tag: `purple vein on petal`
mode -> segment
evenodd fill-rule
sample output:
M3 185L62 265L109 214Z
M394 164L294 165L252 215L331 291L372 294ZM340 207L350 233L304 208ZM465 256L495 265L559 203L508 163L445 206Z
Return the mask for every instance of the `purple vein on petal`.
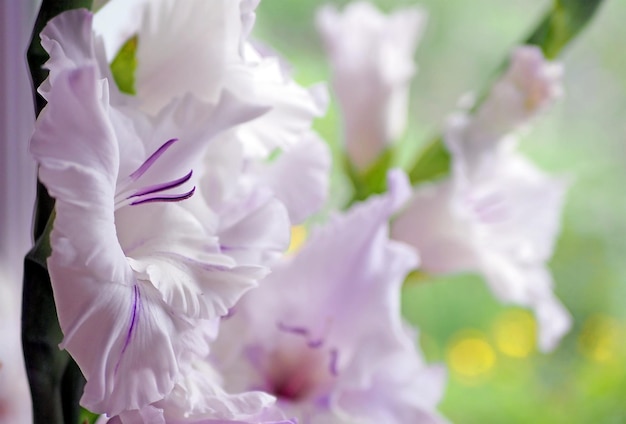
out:
M309 336L310 332L307 328L303 327L293 326L289 326L281 322L277 322L277 326L279 330L290 333L295 334L302 336L307 337Z
M193 170L190 170L189 173L182 177L165 183L157 184L144 188L138 191L128 198L138 197L163 191L178 187L190 180L193 174Z
M167 141L156 150L137 170L130 174L130 178L133 180L137 180L139 178L163 155L178 139L174 138Z
M277 326L279 330L289 333L304 337L308 339L310 336L310 330L305 327L291 326L285 324L281 322L277 322ZM309 348L316 349L323 346L325 340L323 338L317 339L307 340L307 345Z
M193 195L195 191L195 186L189 192L181 194L175 195L165 195L143 199L137 200L131 203L131 205L138 205L146 203L161 202L177 202L188 199Z
M339 375L338 366L338 357L339 351L335 348L334 348L330 350L329 355L330 355L329 368L330 373L334 376L338 376Z
M135 328L139 318L138 313L140 299L139 295L140 295L138 286L139 285L135 284L133 290L133 300L131 318L129 328L127 332L125 341L119 358L115 367L115 375L117 372L122 358L129 345Z

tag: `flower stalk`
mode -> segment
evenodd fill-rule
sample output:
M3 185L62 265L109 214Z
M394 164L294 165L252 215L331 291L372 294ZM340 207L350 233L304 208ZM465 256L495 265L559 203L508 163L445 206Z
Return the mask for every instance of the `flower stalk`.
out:
M554 0L552 5L540 22L523 44L535 45L541 48L546 58L555 59L569 43L574 40L592 19L603 0ZM449 173L450 156L443 142L442 137L438 136L425 145L409 173L411 183L414 184L437 178ZM498 69L494 76L474 106L474 112L486 97L492 84L508 67L508 59Z

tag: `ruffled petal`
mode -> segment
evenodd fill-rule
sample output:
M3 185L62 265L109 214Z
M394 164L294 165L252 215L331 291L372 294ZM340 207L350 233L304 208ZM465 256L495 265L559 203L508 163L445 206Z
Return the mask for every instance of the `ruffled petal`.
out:
M117 228L130 265L138 277L149 281L157 288L165 303L175 311L187 317L208 319L225 314L244 293L256 285L256 281L266 275L268 271L260 266L238 267L230 257L222 254L216 240L212 240L197 220L187 211L178 205L172 204L154 204L120 209L116 215Z
M241 31L238 2L223 0L207 2L202 0L193 0L182 3L172 0L161 0L145 3L138 34L136 85L137 95L146 111L156 113L173 98L190 93L207 102L214 102L218 97L223 85L226 64L236 59Z
M331 158L330 152L325 142L311 132L302 141L286 152L282 153L280 157L262 170L260 176L268 185L276 196L285 206L289 213L289 218L292 224L299 224L322 207L327 198L329 185Z
M232 213L241 217L239 220L221 226L218 232L221 246L223 252L235 258L238 263L243 264L266 263L272 258L276 257L286 250L289 244L290 233L289 217L284 205L273 197L261 202L254 201L255 194L251 194L246 202L239 202L229 209Z
M509 136L525 128L538 115L562 95L562 68L560 64L547 61L537 46L520 46L512 53L510 65L506 72L493 86L488 96L475 114L470 117L465 110L451 116L446 129L445 142L455 158L454 167L470 176L490 168L498 160L494 157L508 144L514 144L515 140Z
M407 273L417 265L417 258L413 250L406 245L388 241L387 224L389 218L409 195L408 182L404 174L391 171L389 178L389 193L371 200L354 208L346 216L336 216L322 228L312 234L307 244L291 262L275 269L265 281L263 286L286 291L280 313L275 319L292 327L303 327L309 330L311 339L319 338L328 331L327 317L332 317L332 343L348 344L363 331L373 331L382 327L387 332L400 331L401 326L395 313L399 300L396 291ZM370 314L372 303L380 313L375 315ZM360 322L359 329L354 329L354 322ZM307 299L306 305L301 303L303 297Z
M324 85L316 85L308 89L301 87L290 76L285 74L277 57L262 57L249 43L245 47L244 61L237 66L232 66L229 70L229 75L225 84L239 94L248 96L258 103L270 106L271 110L264 116L241 127L238 131L238 135L243 144L246 156L264 158L277 148L288 149L302 139L303 133L310 130L314 118L322 116L326 111L328 103L328 95Z
M49 59L44 65L50 72L48 77L38 89L44 98L48 100L49 92L57 77L62 71L89 66L95 66L97 78L110 78L111 74L106 59L102 42L99 38L94 37L92 30L93 14L85 9L76 9L62 13L50 20L41 33L41 44L49 55ZM115 97L119 95L116 87L112 87L111 95Z
M71 239L85 266L90 266L96 274L102 275L103 280L116 281L125 279L127 265L116 237L114 213L115 184L119 162L117 142L110 124L106 118L106 106L103 101L106 84L96 80L93 66L70 71L64 71L58 77L50 92L49 103L39 116L31 142L30 149L40 166L39 176L57 202L53 238L54 250L54 234Z
M168 398L156 405L165 411L168 423L172 421L189 422L200 422L204 420L241 420L258 414L274 404L275 400L273 396L259 391L236 394L227 394L221 386L221 378L208 362L196 361L185 375L184 379L179 382Z
M148 284L135 280L129 268L126 279L112 281L103 279L80 261L80 254L69 239L57 237L53 239L53 253L48 262L60 324L65 336L61 346L69 351L78 364L87 381L81 403L94 412L114 415L129 409L137 409L164 397L173 387L178 371L176 338L185 328L185 323L174 318L163 303L158 292Z
M268 108L250 103L234 95L227 91L223 91L215 104L210 104L199 101L192 95L187 95L168 104L156 117L136 128L139 137L145 145L146 152L154 152L168 140L177 140L140 178L141 186L149 186L178 178L184 175L192 168L199 177L202 173L204 155L211 144L216 142L219 135L242 123L250 121L267 112ZM213 164L206 164L209 168Z
M549 352L557 346L561 339L571 329L572 319L570 314L556 297L553 292L553 282L549 271L542 265L522 265L518 263L513 263L507 258L491 255L484 258L483 272L489 285L496 296L502 301L530 308L534 311L538 324L538 342L540 350L544 352Z
M388 239L388 219L411 195L407 177L398 171L389 174L389 193L373 198L342 215L333 217L325 226L313 233L305 246L296 256L277 265L259 288L245 296L221 326L221 333L214 345L215 364L223 371L227 387L261 387L279 396L278 404L288 417L292 415L311 423L372 422L442 422L433 411L441 395L443 372L429 372L413 345L413 335L408 334L400 315L399 291L406 274L417 265L414 249ZM422 396L422 389L413 380L432 385L435 393Z
M113 129L108 119L108 82L96 78L97 72L93 65L72 70L64 71L59 74L49 94L48 104L38 118L31 142L31 152L42 166L50 171L45 172L46 183L53 189L65 190L67 184L55 180L63 175L63 170L71 167L89 172L102 179L102 183L108 185L98 190L110 192L114 190L119 166L119 156L118 143ZM59 192L52 195L56 197L61 197L74 203L82 203L83 192L69 190L65 193Z
M540 347L545 350L553 347L569 328L571 319L564 307L553 298L551 278L545 268L545 263L552 254L555 240L560 228L560 213L567 183L543 173L515 152L501 151L494 155L496 159L490 168L481 174L475 173L472 180L462 174L443 181L418 187L407 207L393 223L392 232L394 238L415 246L422 260L422 269L434 275L463 272L477 272L484 276L491 289L500 300L534 309L540 324L539 333Z
M448 179L435 183L418 186L406 206L392 222L391 231L392 238L410 244L417 249L421 262L421 269L434 274L460 272L476 268L479 259L471 227L459 217L455 208L455 188L453 182Z

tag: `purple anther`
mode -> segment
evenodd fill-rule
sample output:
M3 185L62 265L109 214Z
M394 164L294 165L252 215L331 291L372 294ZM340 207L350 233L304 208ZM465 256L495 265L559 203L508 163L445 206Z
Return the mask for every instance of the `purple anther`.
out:
M190 170L189 173L182 177L172 181L164 183L158 184L143 188L132 195L128 198L138 197L146 195L164 191L178 187L182 185L191 179L194 170Z
M167 141L154 152L137 170L130 174L130 178L133 180L136 180L142 176L174 143L179 140L176 137Z
M188 199L194 194L195 190L195 185L189 192L181 194L175 195L165 195L143 199L137 200L131 203L131 205L138 205L146 203L163 202L177 202Z

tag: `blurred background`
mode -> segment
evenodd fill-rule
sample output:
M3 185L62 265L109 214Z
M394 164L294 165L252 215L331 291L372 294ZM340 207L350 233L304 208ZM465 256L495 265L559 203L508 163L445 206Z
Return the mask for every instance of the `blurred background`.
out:
M561 55L565 68L565 96L523 137L520 149L546 171L571 177L572 183L563 215L563 228L551 264L558 296L574 316L573 329L552 354L540 354L535 347L535 319L525 310L498 304L478 276L467 275L407 282L403 295L403 310L407 319L421 330L420 343L429 361L445 361L449 369L449 381L441 409L452 422L463 424L484 423L626 423L626 168L626 1L606 0L589 26ZM482 89L514 45L528 35L551 3L547 0L424 0L417 2L400 0L372 1L387 12L397 7L418 4L425 8L431 18L415 58L420 70L413 82L410 127L402 140L405 164L422 145L440 132L444 120L463 94ZM296 80L306 84L329 79L329 69L322 54L320 41L314 29L314 11L323 3L318 0L281 1L264 0L258 10L256 37L271 44L293 64ZM334 104L326 117L315 125L337 154L340 150L340 124ZM339 206L346 200L347 184L336 164L332 201ZM331 1L341 7L347 1Z

